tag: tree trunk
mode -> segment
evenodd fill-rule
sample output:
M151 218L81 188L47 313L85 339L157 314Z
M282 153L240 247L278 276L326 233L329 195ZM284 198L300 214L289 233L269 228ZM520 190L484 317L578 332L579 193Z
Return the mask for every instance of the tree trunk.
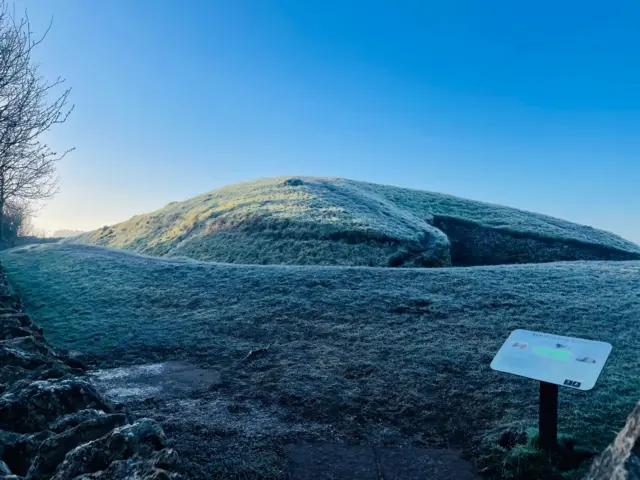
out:
M0 202L0 242L4 241L4 202Z

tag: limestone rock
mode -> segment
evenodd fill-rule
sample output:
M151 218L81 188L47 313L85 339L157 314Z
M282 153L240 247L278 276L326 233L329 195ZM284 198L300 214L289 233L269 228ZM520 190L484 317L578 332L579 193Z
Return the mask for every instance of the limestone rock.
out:
M56 433L61 433L67 430L75 427L85 422L103 417L107 415L104 411L92 409L84 409L58 418L49 425L49 430Z
M0 365L7 366L18 367L29 370L33 370L41 366L54 362L56 358L43 356L43 355L36 352L31 352L20 347L22 346L15 340L23 340L19 338L0 342Z
M3 313L8 312L23 312L23 306L20 298L14 295L0 294L0 305L2 309Z
M628 475L627 480L640 480L640 457L635 455L631 455L627 461L626 468Z
M20 337L2 342L4 348L10 349L27 353L33 356L37 356L48 359L58 359L59 355L47 344L43 337L29 336L27 337Z
M0 396L9 388L9 386L22 379L29 378L34 371L13 365L7 363L0 367L0 384L2 385L0 388ZM3 355L0 346L0 363L7 358Z
M44 365L34 371L30 378L34 380L43 380L58 379L67 376L81 376L85 374L84 370L73 368L64 363L56 360L51 365Z
M0 427L22 433L33 432L44 430L50 422L62 415L89 408L99 409L109 413L113 413L113 406L101 397L95 389L89 382L79 379L58 379L54 380L42 380L30 382L27 386L24 380L16 383L0 397Z
M24 312L19 299L8 294L6 279L0 270L0 480L35 480L50 479L52 475L58 480L176 480L181 477L164 469L175 469L179 458L174 451L164 448L164 433L156 422L146 419L127 426L127 414L116 413L112 403L102 397L88 380L86 358L80 353L51 347L42 336L42 331Z
M16 319L0 319L0 340L4 340L11 339L18 337L22 337L29 336L34 334L34 332L22 327Z
M598 458L593 462L590 472L585 480L640 480L640 460L636 454L637 450L636 444L640 436L640 402L638 402L629 416L625 425L616 437L613 443L606 448Z
M44 474L50 474L54 472L58 465L63 462L67 453L78 446L99 438L107 434L117 427L121 426L126 423L126 418L124 414L110 414L91 419L86 421L62 433L57 434L50 437L41 444L38 450L38 454L33 461L27 475L30 478L39 478Z
M16 311L12 312L0 312L0 323L11 321L17 321L20 327L33 327L35 326L28 315L23 312Z
M141 419L130 425L117 428L103 437L80 446L68 453L64 461L58 468L51 480L70 480L84 474L90 474L109 469L114 470L125 468L124 472L130 470L126 463L111 464L119 461L152 458L154 453L163 449L165 444L164 434L158 423L150 419ZM103 479L114 478L130 478L126 476L96 476L87 478L98 478Z
M11 432L0 431L0 459L6 463L13 474L25 475L29 468L32 459L36 456L38 448L45 440L51 436L51 432L45 431L30 435L22 435Z
M87 370L87 360L85 355L80 352L74 351L69 351L65 356L65 363L71 367L76 368L82 370Z
M71 367L76 368L83 370L87 370L87 360L86 356L82 353L77 351L69 350L62 348L57 348L56 350L58 357Z
M27 379L34 380L41 379L58 378L68 374L72 375L83 374L81 370L73 369L58 359L55 353L46 343L43 338L30 335L16 337L0 341L0 383L7 384L13 384L18 381ZM5 328L8 323L12 328L2 330L5 334L10 330L14 333L24 328L17 326L18 320L14 319L5 322Z
M184 477L176 473L171 473L161 467L158 459L170 456L178 457L174 450L169 449L165 449L161 451L153 454L151 458L143 460L137 459L119 460L112 463L107 469L77 477L72 480L180 480Z
M11 475L12 475L12 473L8 466L4 461L0 460L0 477L5 477Z

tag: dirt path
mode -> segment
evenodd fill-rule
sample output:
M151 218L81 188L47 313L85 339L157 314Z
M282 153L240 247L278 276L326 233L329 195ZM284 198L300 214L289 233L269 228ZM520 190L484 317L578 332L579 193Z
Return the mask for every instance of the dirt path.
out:
M290 461L291 480L316 480L320 479L337 480L470 480L478 478L469 463L459 458L458 452L447 450L432 450L412 448L390 448L365 445L325 444L309 445L300 444L288 446L286 450Z
M221 380L217 372L200 368L180 362L159 363L94 371L90 374L98 389L115 402L127 404L152 400L159 408L156 412L159 416L172 417L183 423L209 424L215 426L226 425L252 436L259 430L278 430L276 414L258 416L254 415L245 419L228 413L228 408L219 401L213 402L202 399L197 393L215 387ZM398 448L325 442L305 443L293 441L284 446L284 455L286 459L286 475L292 480L441 480L449 479L470 480L478 478L469 463L459 458L459 453L451 450L420 449L411 447ZM226 412L223 416L220 411Z

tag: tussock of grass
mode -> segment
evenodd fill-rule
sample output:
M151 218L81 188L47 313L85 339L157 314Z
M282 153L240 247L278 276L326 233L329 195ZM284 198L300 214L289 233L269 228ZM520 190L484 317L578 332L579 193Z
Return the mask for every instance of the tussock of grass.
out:
M612 234L546 216L440 194L342 179L279 177L248 182L219 189L183 202L172 202L160 210L85 234L68 241L128 249L155 256L183 257L234 263L269 264L431 267L436 266L542 262L587 259L623 260L640 259L640 247Z
M538 458L528 444L498 454L486 435L518 425L524 430L537 424L538 383L489 370L490 361L512 329L523 328L611 342L614 349L595 389L588 392L560 389L560 430L590 452L600 452L614 437L640 395L635 373L640 342L640 262L580 262L453 269L406 269L230 265L147 257L117 250L65 244L25 247L0 253L0 260L31 315L53 344L84 352L102 366L117 366L178 359L219 370L224 381L216 395L227 404L252 403L272 410L282 425L298 425L294 439L462 448L488 476L498 477L505 471L519 471L518 458ZM219 441L235 465L259 464L260 471L282 471L284 459L278 453L283 439L273 435L275 428L252 433L253 442L264 442L254 451L241 431L230 428ZM268 353L242 363L249 351L271 344ZM212 458L210 468L232 468L220 458Z
M503 429L489 434L482 440L483 450L487 452L484 461L489 465L496 465L501 464L501 470L494 472L506 480L536 480L540 479L557 480L577 480L583 478L590 460L595 456L595 452L581 445L581 441L570 435L559 435L557 448L551 451L541 449L538 442L539 438L537 428L521 426Z

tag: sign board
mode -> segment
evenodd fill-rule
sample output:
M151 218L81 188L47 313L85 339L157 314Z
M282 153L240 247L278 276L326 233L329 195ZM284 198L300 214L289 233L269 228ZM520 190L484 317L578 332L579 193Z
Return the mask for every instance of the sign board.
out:
M558 385L584 390L589 390L593 388L612 349L611 344L603 342L518 329L513 331L495 356L491 364L492 369Z

